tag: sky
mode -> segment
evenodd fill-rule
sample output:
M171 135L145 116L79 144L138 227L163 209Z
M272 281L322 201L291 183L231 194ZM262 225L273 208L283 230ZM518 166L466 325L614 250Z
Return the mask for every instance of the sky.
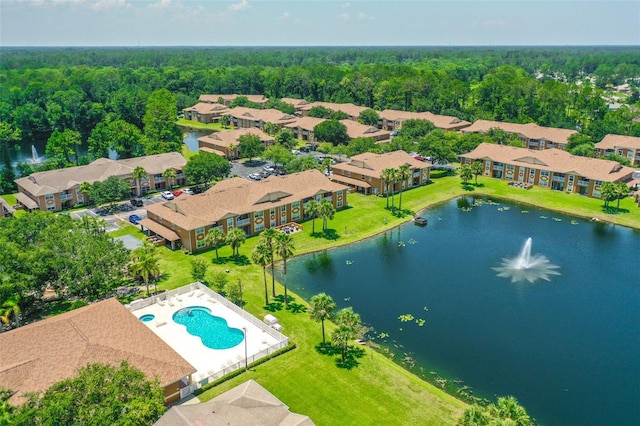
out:
M548 1L518 0L439 0L360 0L338 1L312 0L208 0L0 0L0 46L342 46L506 46L531 45L640 45L640 0L612 0Z

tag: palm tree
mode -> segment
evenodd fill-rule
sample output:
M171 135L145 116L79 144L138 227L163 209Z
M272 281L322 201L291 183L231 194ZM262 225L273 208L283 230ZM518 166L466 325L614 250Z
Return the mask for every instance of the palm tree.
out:
M319 215L319 211L320 207L319 203L315 200L312 200L308 202L304 208L304 211L305 215L310 216L312 220L312 234L315 234L315 220Z
M487 407L487 411L490 416L496 419L511 420L510 424L513 424L517 426L528 426L532 424L532 421L525 408L520 405L515 397L511 396L507 397L500 397L496 404L492 404Z
M334 316L334 311L337 306L333 299L325 293L321 293L311 298L311 305L310 316L317 322L321 322L322 328L323 347L326 346L324 321L327 319L331 320Z
M380 177L382 180L384 184L385 191L386 197L386 207L388 210L389 206L389 184L392 182L393 178L394 169L388 168L387 168L382 171L382 173Z
M137 192L138 196L142 195L141 184L141 179L142 179L148 176L148 174L146 170L141 166L136 166L132 172L132 177L136 180L137 184Z
M332 220L336 211L331 202L327 199L323 199L319 204L319 208L318 211L319 215L323 220L323 231L326 231L328 225L327 222L328 220Z
M333 346L340 349L342 357L342 362L344 363L346 359L346 353L350 342L354 337L352 329L347 326L343 325L339 325L334 331L331 336Z
M218 248L226 242L226 237L223 231L218 228L212 228L207 234L205 238L205 243L214 247L216 255L216 259L219 259L218 252Z
M323 160L322 165L323 170L326 170L327 173L330 174L332 170L333 159L327 157Z
M466 185L471 178L472 178L473 174L472 168L468 165L464 164L460 169L460 176L464 184Z
M7 325L11 325L11 316L13 316L16 327L19 327L19 320L21 312L21 309L19 305L19 296L13 296L4 302L0 308L0 322Z
M157 255L155 247L147 243L144 244L144 245L135 249L131 254L132 262L129 266L129 272L133 275L142 277L147 289L147 296L150 296L149 282L151 277L152 278L156 279L160 272L159 269L159 259ZM154 286L156 286L155 290L157 294L157 280Z
M293 256L295 248L291 235L283 233L278 233L275 239L275 243L277 250L278 254L282 257L283 261L284 285L284 295L285 307L289 308L288 307L287 282L286 284L287 264L287 259Z
M78 190L83 196L84 202L87 205L89 205L89 193L91 190L92 186L90 183L85 181L80 184Z
M272 284L272 296L274 297L276 296L275 287L275 272L274 251L275 247L274 246L274 241L278 234L276 230L272 228L268 228L262 232L261 236L261 240L268 246L271 254L271 262Z
M246 238L245 232L238 228L234 228L228 232L226 237L226 241L232 249L232 253L236 258L239 254L239 249L240 245L244 243Z
M478 185L478 176L483 173L484 168L483 163L479 161L475 161L471 166L472 171L475 176L475 184Z
M399 210L403 209L402 208L402 195L404 183L411 177L410 169L408 165L406 164L402 164L397 171L397 178L400 182L401 183L400 187L399 206Z
M169 185L169 189L171 189L174 183L174 180L177 174L176 173L175 169L171 168L167 168L169 169L165 169L162 173L162 176L168 181Z
M604 201L604 207L607 208L610 201L614 200L617 196L616 185L611 182L603 182L601 186L601 195Z
M273 251L264 241L260 241L254 248L253 252L251 257L253 262L263 268L264 287L265 293L265 305L269 305L268 292L268 288L266 274L266 266L272 263L273 257Z

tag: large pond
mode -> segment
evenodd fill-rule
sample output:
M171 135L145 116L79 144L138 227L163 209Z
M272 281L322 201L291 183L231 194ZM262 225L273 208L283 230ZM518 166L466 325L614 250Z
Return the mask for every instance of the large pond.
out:
M331 295L340 307L352 306L375 331L377 342L386 341L401 359L408 356L417 362L415 369L473 388L473 395L494 399L498 395L514 395L540 423L547 425L622 425L639 424L640 416L640 234L626 228L586 221L527 207L486 202L468 208L467 197L424 212L429 224L423 228L408 224L366 241L325 253L304 256L288 261L288 281L291 288L306 298L323 291ZM550 265L557 265L545 279L514 281L508 277L499 277L497 270L506 258L517 257L529 236L532 240L532 255L543 254Z

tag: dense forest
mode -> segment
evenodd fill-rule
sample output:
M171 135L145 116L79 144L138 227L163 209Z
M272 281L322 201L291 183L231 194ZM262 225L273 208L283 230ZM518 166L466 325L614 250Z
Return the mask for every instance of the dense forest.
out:
M480 48L391 47L377 48L292 48L2 48L0 66L0 154L7 165L10 150L20 144L30 145L32 140L47 140L47 157L55 159L54 166L85 162L106 154L108 149L114 149L122 156L135 156L175 149L180 143L179 130L172 121L181 109L195 104L200 94L263 94L270 98L303 98L310 101L349 102L378 110L386 108L456 116L469 121L484 119L522 123L535 122L544 126L578 129L589 141L596 142L609 133L640 136L640 123L634 121L640 92L640 47ZM68 147L89 142L89 158L74 160ZM613 86L629 84L629 90L624 94L613 91ZM4 176L5 187L11 181L10 176Z

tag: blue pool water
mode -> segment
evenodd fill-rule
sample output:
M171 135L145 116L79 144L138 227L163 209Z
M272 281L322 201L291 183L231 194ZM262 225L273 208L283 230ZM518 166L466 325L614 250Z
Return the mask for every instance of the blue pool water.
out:
M144 314L146 315L142 315L139 319L143 322L148 322L152 321L155 317L155 315L151 314Z
M241 343L244 338L244 334L242 330L235 328L229 327L225 319L212 315L210 309L199 306L183 308L175 312L172 317L173 321L186 327L187 332L192 335L199 337L204 345L211 349L229 349Z

